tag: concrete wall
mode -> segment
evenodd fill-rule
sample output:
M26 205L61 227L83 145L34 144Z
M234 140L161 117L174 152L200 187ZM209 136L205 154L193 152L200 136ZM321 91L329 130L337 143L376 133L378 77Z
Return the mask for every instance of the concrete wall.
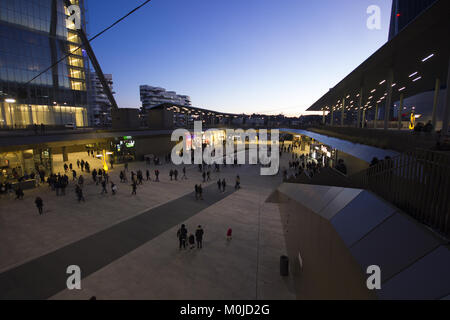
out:
M143 157L148 154L153 154L161 157L170 152L175 145L175 142L170 141L171 137L172 136L167 135L163 136L160 136L145 138L136 139L136 144L135 148L137 160L143 160Z
M352 256L345 244L332 226L330 222L297 202L290 199L284 194L277 192L274 196L279 204L280 212L285 234L287 248L290 261L290 269L294 276L297 299L372 299L376 299L375 294L366 288L366 277L359 265ZM300 269L299 252L303 263L304 268Z
M136 129L140 127L139 113L139 109L125 108L120 108L116 110L112 109L111 114L112 112L112 121L113 129L118 130L132 129Z

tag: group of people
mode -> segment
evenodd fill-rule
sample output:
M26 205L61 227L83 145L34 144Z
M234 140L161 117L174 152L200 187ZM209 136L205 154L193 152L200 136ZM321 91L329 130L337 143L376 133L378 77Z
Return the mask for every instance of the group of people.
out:
M69 179L67 175L66 174L62 175L59 172L56 176L56 174L52 174L48 177L47 182L52 191L56 191L56 195L59 196L65 196L65 191L69 183Z
M77 167L82 171L86 171L88 174L90 171L90 163L89 165L88 161L80 160L82 161L78 160L77 161Z
M179 242L179 250L186 250L189 246L190 250L191 250L197 247L197 249L202 249L203 245L204 231L201 225L199 225L194 233L189 233L187 228L185 224L182 224L180 228L178 229L177 234L177 238ZM226 239L229 243L232 239L232 228L228 228L226 234Z
M187 249L188 244L191 250L195 248L196 245L198 250L199 249L203 248L203 241L204 231L201 226L201 225L198 226L196 232L195 230L195 235L192 233L189 234L187 229L185 225L183 224L177 232L177 237L179 241L179 249Z

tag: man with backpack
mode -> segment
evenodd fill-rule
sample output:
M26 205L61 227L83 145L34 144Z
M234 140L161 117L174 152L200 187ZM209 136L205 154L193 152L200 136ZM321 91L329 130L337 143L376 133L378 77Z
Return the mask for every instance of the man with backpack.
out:
M177 236L179 240L179 249L181 250L182 248L186 249L186 245L187 233L188 233L186 228L184 224L183 224L179 230L178 229Z

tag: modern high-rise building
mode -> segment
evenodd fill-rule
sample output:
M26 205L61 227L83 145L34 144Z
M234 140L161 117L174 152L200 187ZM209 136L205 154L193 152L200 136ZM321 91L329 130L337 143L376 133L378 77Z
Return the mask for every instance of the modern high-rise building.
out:
M66 6L68 3L80 6L81 16L81 29L85 26L85 17L84 0L0 0L0 127L21 128L36 124L53 125L60 125L73 124L80 127L88 125L87 109L87 89L86 80L88 69L88 56L85 50L80 48L81 40L74 23L67 19L70 15ZM49 69L35 79L42 71ZM60 63L54 64L61 59Z
M191 101L189 96L183 95L179 95L173 91L167 91L163 88L150 86L146 85L140 85L140 95L142 106L143 111L147 111L158 105L165 103L170 103L182 106L191 106Z
M90 124L96 126L110 126L112 123L112 115L111 117L112 106L110 101L105 93L101 82L98 76L95 72L91 70L88 75L88 85L89 89L88 102L89 106L88 109L88 116ZM113 90L113 79L111 74L104 74L106 80L112 92Z
M389 40L391 39L410 23L419 15L430 6L438 0L393 0L391 19L390 25L389 36Z

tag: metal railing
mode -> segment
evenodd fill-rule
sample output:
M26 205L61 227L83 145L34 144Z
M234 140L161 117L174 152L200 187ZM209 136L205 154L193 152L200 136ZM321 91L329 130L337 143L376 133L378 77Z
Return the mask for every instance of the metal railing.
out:
M394 158L385 160L378 164L366 170L349 177L350 181L358 188L369 190L395 205L419 221L450 237L450 155L426 150L417 150L402 154Z

